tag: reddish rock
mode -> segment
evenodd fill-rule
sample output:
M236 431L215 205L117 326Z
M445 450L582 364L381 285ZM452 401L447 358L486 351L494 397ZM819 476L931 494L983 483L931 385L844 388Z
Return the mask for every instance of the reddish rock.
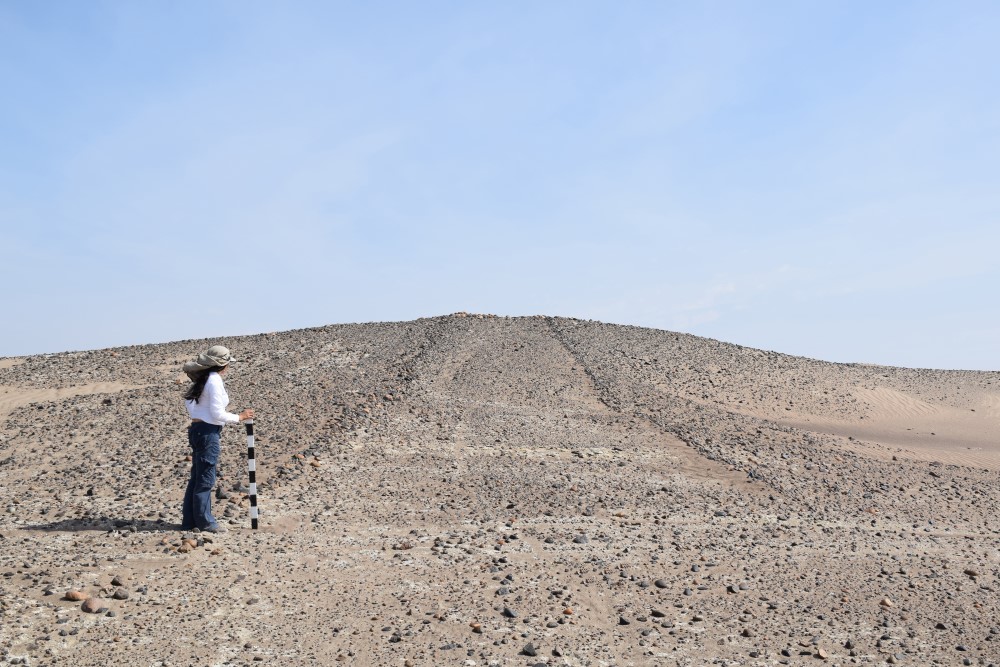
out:
M84 612L91 613L98 613L104 608L103 601L98 598L86 598L81 607Z

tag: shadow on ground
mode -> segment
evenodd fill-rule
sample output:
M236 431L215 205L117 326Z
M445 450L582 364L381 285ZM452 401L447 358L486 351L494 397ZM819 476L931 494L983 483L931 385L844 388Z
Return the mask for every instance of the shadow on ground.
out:
M181 530L180 524L170 522L160 519L156 520L138 519L127 519L103 517L89 517L80 519L65 519L54 522L23 526L23 530L52 531L62 531L73 532L94 530L95 531L152 532Z

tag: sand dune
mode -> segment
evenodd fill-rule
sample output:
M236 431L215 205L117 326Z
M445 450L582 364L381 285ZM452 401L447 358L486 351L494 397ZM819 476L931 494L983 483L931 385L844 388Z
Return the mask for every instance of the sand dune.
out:
M933 460L960 465L1000 470L1000 417L991 407L995 399L995 394L985 393L965 397L964 405L975 405L979 408L959 407L942 403L934 404L899 391L883 387L875 389L859 389L854 392L866 405L864 419L852 420L837 420L802 416L781 421L790 426L888 446L895 449L895 454L921 460Z
M663 331L547 317L511 318L459 314L410 322L331 326L292 332L0 360L0 659L12 664L147 665L353 664L360 665L607 665L992 664L1000 653L1000 459L1000 374L825 363ZM227 380L235 408L255 407L262 529L248 530L243 436L237 427L226 431L217 516L232 529L224 535L185 534L176 529L187 471L182 361L214 342L226 343L240 359ZM87 613L63 595L73 589L93 598L103 612Z
M900 391L885 387L879 387L875 389L859 388L854 392L859 398L870 406L872 419L893 419L932 416L939 412L940 408Z

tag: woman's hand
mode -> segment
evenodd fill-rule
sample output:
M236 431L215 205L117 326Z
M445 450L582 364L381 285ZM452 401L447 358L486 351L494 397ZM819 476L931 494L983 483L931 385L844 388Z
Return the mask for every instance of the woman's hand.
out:
M238 415L240 420L243 421L253 419L254 415L253 409L246 409Z

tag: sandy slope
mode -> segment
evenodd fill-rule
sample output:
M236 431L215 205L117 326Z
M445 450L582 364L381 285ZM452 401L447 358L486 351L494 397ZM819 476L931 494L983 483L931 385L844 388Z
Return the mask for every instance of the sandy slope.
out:
M791 426L881 444L891 448L894 453L918 460L930 460L1000 470L1000 411L996 408L1000 401L1000 393L966 390L959 400L928 402L912 394L886 387L874 389L858 388L854 393L866 407L866 418L862 420L836 420L806 415L781 420Z
M494 665L907 664L992 664L1000 653L998 469L999 374L828 364L667 332L566 319L452 316L411 322L336 326L223 340L242 358L227 381L236 407L256 407L263 529L248 530L242 436L236 427L226 432L222 488L232 495L215 506L232 531L211 540L175 530L187 467L179 364L209 342L194 341L0 361L0 655L9 664L248 665L253 664ZM78 588L108 610L92 615L62 595Z

